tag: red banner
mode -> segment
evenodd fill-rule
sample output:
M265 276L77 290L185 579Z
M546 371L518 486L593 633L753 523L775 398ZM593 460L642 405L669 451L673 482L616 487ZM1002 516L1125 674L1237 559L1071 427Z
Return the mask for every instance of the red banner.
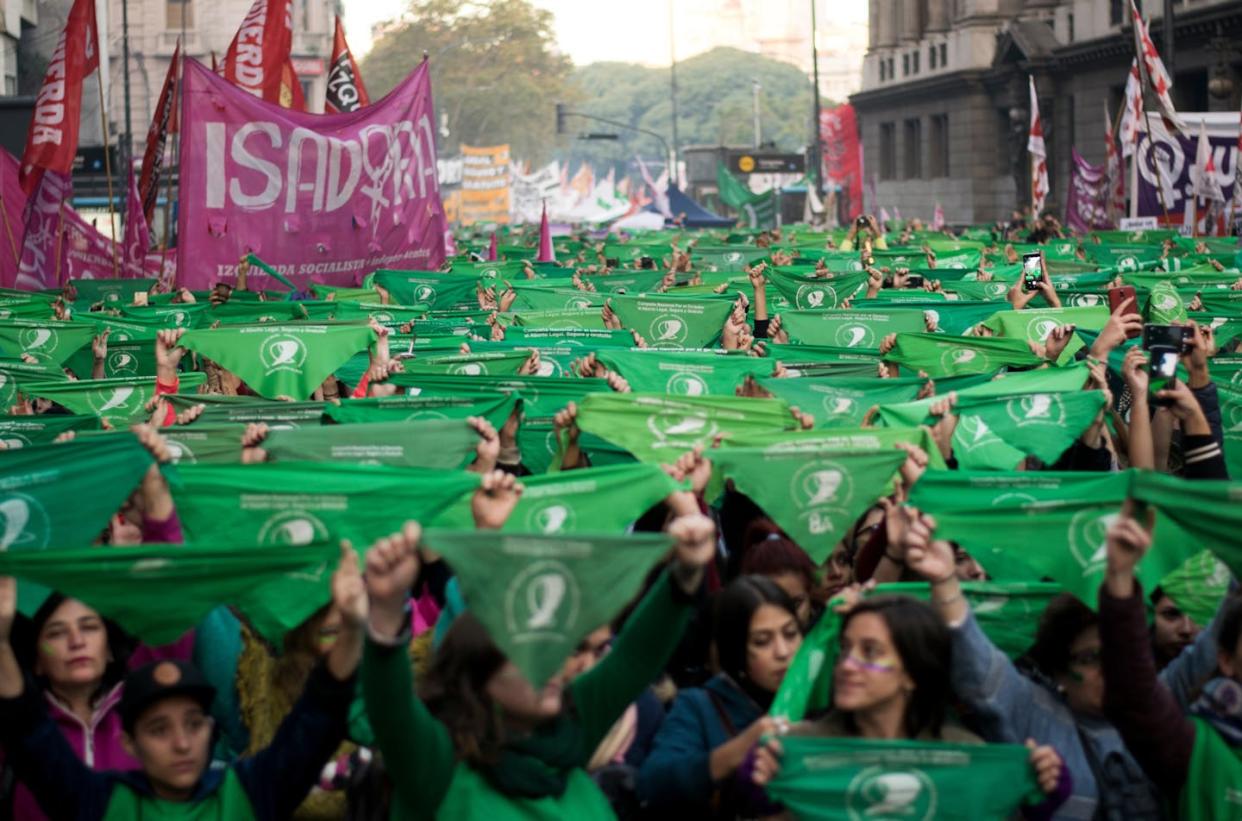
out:
M34 191L40 174L36 169L70 173L77 149L81 106L81 95L84 78L99 67L99 59L94 0L75 0L48 67L37 98L21 163L21 185L28 194Z
M825 181L840 186L847 203L847 218L853 219L860 215L863 209L862 154L855 112L853 105L845 104L832 109L820 111L820 135L823 169Z
M327 84L325 108L329 112L351 112L368 105L370 101L356 63L348 47L340 18L336 17L334 43Z
M149 225L152 219L164 166L164 157L169 135L177 132L178 127L176 101L180 62L180 43L178 42L154 111L153 119L149 129L139 183L139 190L145 218Z
M248 92L267 101L289 106L282 102L282 90L288 95L292 91L287 84L286 70L292 74L292 68L288 65L292 44L292 0L255 0L228 48L223 63L224 77Z

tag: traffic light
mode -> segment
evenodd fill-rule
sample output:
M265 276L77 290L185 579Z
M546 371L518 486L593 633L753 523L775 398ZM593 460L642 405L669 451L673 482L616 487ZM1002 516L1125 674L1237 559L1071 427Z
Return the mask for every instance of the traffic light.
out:
M565 105L562 103L555 103L556 119L556 134L566 134L565 120L567 113Z

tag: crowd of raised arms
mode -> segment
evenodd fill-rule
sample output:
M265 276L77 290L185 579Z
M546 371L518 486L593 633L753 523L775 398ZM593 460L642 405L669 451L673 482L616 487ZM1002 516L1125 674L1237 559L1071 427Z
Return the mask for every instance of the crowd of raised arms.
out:
M21 819L1010 819L1242 819L1242 525L1242 419L1242 253L1233 239L1183 237L1169 230L1068 235L1051 216L1011 222L944 232L862 216L844 229L681 230L557 237L555 262L536 262L533 231L459 232L459 254L437 271L376 270L352 288L292 281L253 256L210 292L168 289L152 279L83 280L53 292L0 291L0 816Z

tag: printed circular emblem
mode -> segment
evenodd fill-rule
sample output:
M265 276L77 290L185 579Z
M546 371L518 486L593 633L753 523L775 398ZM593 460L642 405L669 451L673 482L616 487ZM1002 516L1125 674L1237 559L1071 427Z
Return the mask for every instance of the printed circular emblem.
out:
M1002 282L988 282L985 291L989 296L996 297L1006 294L1008 290L1008 286Z
M958 374L981 373L989 370L989 360L986 354L973 348L949 348L941 355L940 364L944 371L950 374Z
M415 287L413 294L415 303L426 303L433 302L437 295L437 291L433 286L426 284L420 284Z
M591 303L589 299L584 297L570 297L566 302L564 306L565 310L587 310L591 308Z
M1064 424L1066 416L1063 400L1057 394L1037 393L1011 399L1006 403L1006 410L1011 419L1020 427L1032 424L1046 424L1059 425Z
M652 344L667 346L682 346L688 337L689 329L684 320L672 314L662 314L653 319L649 327L649 338Z
M717 431L717 425L706 417L689 415L665 414L657 414L649 417L647 427L657 439L657 448L662 444L668 445L667 440L673 438L691 437L700 440L705 440L715 435Z
M110 335L110 341L114 343L127 342L132 341L132 336L129 331L117 329L113 329Z
M385 312L378 312L371 315L377 322L384 323L390 323L395 322L395 318L391 313Z
M486 374L487 370L484 364L480 362L467 362L465 363L459 363L450 367L449 373L455 375L468 375L473 376Z
M506 623L514 641L519 642L559 639L577 622L582 594L573 575L562 562L549 559L533 562L521 571L508 585L504 598Z
M1121 515L1117 512L1102 511L1098 508L1081 510L1073 516L1069 525L1068 538L1069 547L1073 556L1082 568L1082 573L1085 577L1103 569L1107 560L1106 535L1108 530Z
M1230 384L1242 384L1242 367L1240 369L1234 372L1230 380ZM4 383L0 381L0 389L3 389Z
M3 445L4 449L12 450L19 449L32 444L28 438L16 432L10 432L0 439L0 445Z
M143 395L134 385L115 387L108 393L93 391L86 393L88 403L97 415L109 419L123 416L130 410L133 403L142 400Z
M741 252L734 251L726 253L724 258L727 263L737 263L743 260L743 256Z
M406 421L421 420L447 420L449 417L444 414L437 411L429 410L418 410L406 417Z
M20 493L8 493L0 497L0 552L10 548L29 549L41 549L47 546L50 540L50 520L43 506L33 497Z
M964 415L959 418L959 422L953 437L953 447L964 452L970 452L1000 441L999 437L992 431L980 417L971 415Z
M278 371L301 373L307 354L305 344L299 337L285 334L271 336L260 347L260 358L268 375Z
M19 335L19 344L24 352L50 354L58 347L58 335L54 329L48 328L25 328Z
M916 769L896 770L873 766L862 770L851 781L846 792L846 807L850 821L928 821L936 816L938 796L935 786L925 773Z
M114 376L119 376L136 375L138 370L138 362L135 356L130 353L122 351L117 351L109 354L107 362L107 369L110 374Z
M328 528L316 517L305 511L293 510L278 513L269 518L260 529L258 536L259 545L269 545L301 546L328 539Z
M188 313L184 311L176 311L171 314L171 318L175 327L181 327L187 324L189 319Z
M532 532L547 534L560 533L573 526L575 519L572 508L553 499L531 507L526 519L527 528Z
M755 159L749 155L744 155L738 158L738 170L744 173L749 173L753 171L756 165Z
M942 267L949 269L954 270L965 270L967 267L965 263L961 261L952 261Z
M172 686L178 683L181 679L181 671L175 664L169 661L165 661L158 664L152 671L152 678L156 683L166 687Z
M539 367L536 375L542 377L557 376L561 376L563 372L559 363L555 360L548 358L541 358L539 362Z
M1075 294L1069 300L1071 305L1075 307L1088 307L1097 306L1102 304L1102 297L1098 294Z
M696 374L683 372L674 374L667 382L665 393L681 396L703 396L709 393L708 384Z
M837 345L843 347L857 347L870 348L875 347L875 333L869 326L861 324L846 324L837 329L835 340Z
M798 307L811 309L834 307L837 303L837 295L835 289L827 285L816 285L806 284L800 286L795 296L795 303Z
M1026 331L1028 338L1041 342L1045 341L1051 333L1059 324L1056 320L1048 317L1036 317L1028 322Z
M8 319L12 317L12 311L8 309L0 309L0 319Z
M834 531L833 515L842 515L852 499L852 482L847 471L837 464L826 460L815 460L805 465L794 474L790 482L789 495L797 507L799 518L803 520L809 532L816 536Z
M847 270L853 272L860 272L864 270L864 266L860 260L851 260L847 266Z
M825 412L828 417L835 417L848 415L854 412L856 404L852 398L841 396L830 396L824 396L822 404Z
M1136 258L1132 256L1128 256L1118 259L1116 267L1118 271L1133 272L1138 271L1138 262Z
M1242 402L1227 401L1224 404L1224 412L1228 415L1229 425L1225 432L1237 432L1242 431ZM1242 383L1242 378L1238 378L1242 371L1240 371L1234 374L1233 383Z
M184 462L190 464L197 463L196 456L190 448L182 442L176 441L170 438L166 442L170 457L170 461L175 464Z
M1162 311L1168 311L1176 309L1179 301L1175 296L1166 293L1158 295L1153 299L1154 307Z
M487 278L492 279L498 277L499 273L497 268L492 267L483 270L479 275L483 278ZM432 290L432 297L436 293Z

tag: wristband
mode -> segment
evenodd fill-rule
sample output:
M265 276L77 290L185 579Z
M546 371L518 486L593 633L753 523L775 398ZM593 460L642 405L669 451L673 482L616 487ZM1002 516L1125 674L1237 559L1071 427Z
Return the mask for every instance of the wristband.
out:
M894 564L902 567L905 563L904 559L895 557L891 554L885 550L883 557L888 560Z

